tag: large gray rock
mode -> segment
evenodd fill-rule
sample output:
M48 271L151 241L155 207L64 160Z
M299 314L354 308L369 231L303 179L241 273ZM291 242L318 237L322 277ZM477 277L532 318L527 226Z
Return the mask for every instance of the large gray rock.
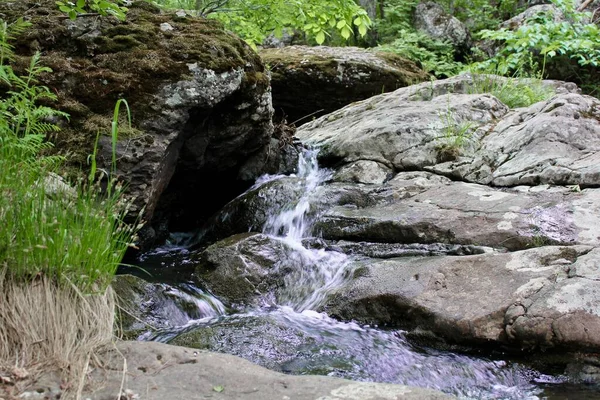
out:
M512 190L492 188L484 185L452 181L447 178L424 172L401 172L388 182L378 186L344 185L330 185L322 192L329 192L329 197L328 207L322 211L316 221L315 229L324 239L392 243L439 243L486 246L511 250L518 250L550 244L577 244L598 245L600 236L599 199L600 193L593 188L575 192L566 188L536 187L518 187Z
M566 86L560 88L560 93L546 101L511 111L494 97L487 94L455 94L476 92L473 79L468 74L446 80L418 85L375 97L344 108L301 127L296 135L303 141L321 147L320 157L324 163L348 164L363 160L375 161L394 170L427 170L456 179L497 186L509 186L547 184L597 186L600 175L598 144L600 137L600 100L574 93Z
M455 46L458 53L462 55L467 54L471 46L471 40L470 33L464 24L455 17L446 13L442 6L432 1L428 1L417 4L414 13L414 24L415 28L423 31L433 38L439 40L448 41Z
M416 83L428 80L429 76L412 62L390 53L372 51L354 47L329 47L290 46L278 49L262 49L260 54L265 63L270 66L272 75L271 83L273 95L273 103L275 110L287 116L287 121L300 125L313 119L318 116L331 112L355 101L361 100L383 92L387 92Z
M459 257L398 258L360 263L365 270L349 287L339 291L325 308L331 315L364 322L400 326L428 330L456 342L509 344L531 349L558 347L562 349L598 351L600 342L595 334L600 327L600 302L597 265L598 249L584 246L548 247L505 254L487 254Z
M147 400L168 400L217 398L259 400L284 398L303 400L342 400L346 399L383 400L393 399L424 400L448 399L452 397L436 391L399 385L348 381L331 377L303 376L288 376L262 368L238 357L157 343L147 342L123 342L118 344L118 348L103 356L104 365L93 372L89 386L92 388L84 393L84 398L95 400L113 400L119 395L129 398L143 398ZM128 370L122 371L125 364Z

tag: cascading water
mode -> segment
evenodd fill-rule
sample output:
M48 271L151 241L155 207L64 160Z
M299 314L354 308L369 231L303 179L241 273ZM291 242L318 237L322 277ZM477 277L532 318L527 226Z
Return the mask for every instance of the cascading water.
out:
M209 329L214 334L211 348L239 355L269 367L290 373L318 373L360 380L397 383L438 389L467 399L537 399L541 389L530 382L556 382L557 378L549 377L516 364L482 359L424 348L415 347L406 340L404 332L378 329L349 322L340 322L316 311L330 292L343 286L352 274L347 256L338 252L305 248L303 240L309 238L314 217L310 198L330 176L330 172L318 168L315 150L305 152L299 160L298 175L301 195L288 209L273 210L262 232L284 242L289 250L277 267L285 271L284 285L275 294L275 305L248 309L236 314L225 315L193 321L178 329L165 330L144 337L151 340L170 341L195 330ZM254 187L276 178L267 176ZM277 336L269 337L270 332Z
M292 208L278 211L273 210L262 231L281 240L292 250L288 252L285 262L286 274L283 289L279 291L277 300L280 305L292 307L295 311L313 310L317 308L331 291L340 287L349 275L347 269L348 265L347 258L344 254L336 252L329 252L322 249L308 249L303 245L302 240L310 236L313 220L310 216L311 205L310 200L316 189L331 176L331 172L318 167L316 150L306 150L299 158L297 178L300 178L301 196Z

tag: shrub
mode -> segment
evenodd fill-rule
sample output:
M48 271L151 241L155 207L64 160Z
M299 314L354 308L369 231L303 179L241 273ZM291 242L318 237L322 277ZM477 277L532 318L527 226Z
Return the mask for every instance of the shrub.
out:
M556 23L550 14L540 13L529 19L515 31L506 28L495 30L484 30L480 32L480 38L493 40L500 43L501 47L494 57L479 64L478 68L485 70L494 69L503 75L510 75L531 65L541 66L542 75L550 67L556 67L565 62L564 58L575 60L580 66L591 66L595 68L600 67L600 27L592 23L588 23L591 14L576 11L572 0L552 0L553 4L564 14L565 20ZM534 63L529 62L533 56Z

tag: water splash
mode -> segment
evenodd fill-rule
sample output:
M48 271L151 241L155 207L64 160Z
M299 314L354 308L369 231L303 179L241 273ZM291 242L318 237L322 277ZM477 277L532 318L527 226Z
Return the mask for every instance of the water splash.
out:
M279 304L292 307L297 311L314 310L322 305L328 294L342 286L349 278L350 274L347 256L341 253L319 249L307 249L301 241L311 236L311 231L315 216L311 214L311 199L318 187L331 177L331 171L319 168L317 160L317 150L307 149L300 155L298 163L298 174L301 196L291 207L285 210L272 210L268 219L263 229L263 233L273 236L285 243L290 250L284 262L280 263L279 268L285 268L284 287L279 290L277 298Z

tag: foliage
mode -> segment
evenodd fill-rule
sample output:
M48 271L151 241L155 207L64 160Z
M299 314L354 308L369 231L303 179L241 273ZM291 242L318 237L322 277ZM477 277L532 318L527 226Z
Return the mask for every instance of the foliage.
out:
M451 108L450 102L450 98L448 97L447 111L439 114L440 121L436 128L442 131L442 135L437 138L440 142L438 150L449 160L455 158L466 145L471 141L474 131L473 123L469 121L459 121ZM448 161L446 160L439 160L442 161Z
M45 135L58 129L51 121L67 117L64 113L39 104L40 100L47 102L54 100L55 96L48 88L39 84L37 77L44 72L50 72L49 68L41 66L39 53L34 55L25 76L17 76L8 62L12 59L12 47L5 41L24 29L25 23L20 20L11 25L1 22L0 43L3 63L0 67L0 80L8 88L0 103L0 217L3 225L0 235L0 272L21 281L26 281L42 276L52 279L59 283L74 284L84 292L103 291L114 275L134 232L134 228L124 223L123 219L127 212L127 203L122 196L122 187L111 181L107 194L100 189L99 181L78 182L73 189L55 173L63 160L59 157L43 154L52 145L45 140Z
M387 0L383 12L384 18L375 21L375 28L382 43L392 42L398 38L400 33L414 31L412 21L415 8L419 2L419 0Z
M576 12L572 0L553 0L553 4L564 14L565 20L556 22L551 14L540 13L529 19L515 31L504 28L497 30L485 30L480 33L481 38L499 42L501 47L494 57L479 64L477 69L482 70L496 69L501 75L507 75L523 69L530 65L541 65L542 73L549 67L565 62L564 57L575 60L580 66L600 67L600 29L596 24L588 23L589 13ZM534 63L529 62L533 56Z
M496 97L510 108L527 107L538 102L547 100L555 94L554 89L542 83L541 79L537 78L503 78L496 75L478 74L473 74L473 85L471 93L490 93Z
M365 10L361 8L352 0L217 0L155 0L160 5L167 8L182 8L196 13L202 16L219 20L228 28L239 35L254 47L262 43L265 38L271 34L281 38L285 31L291 32L299 29L318 44L322 44L333 31L337 31L346 41L357 32L361 36L365 36L372 23Z
M483 29L489 29L497 27L503 21L510 18L522 11L525 7L519 6L519 0L501 0L497 1L481 0L439 0L438 3L443 6L446 12L464 22L473 33Z
M125 3L121 0L78 0L74 1L57 1L56 3L61 11L67 14L71 20L76 19L78 15L82 14L95 13L105 16L110 15L114 16L120 20L125 20L126 16L127 8L121 5L121 4Z
M424 70L433 74L438 77L447 77L455 75L465 67L461 63L454 61L454 47L449 43L436 40L423 33L411 31L402 30L398 32L398 38L390 43L380 46L381 50L392 52L421 64Z

